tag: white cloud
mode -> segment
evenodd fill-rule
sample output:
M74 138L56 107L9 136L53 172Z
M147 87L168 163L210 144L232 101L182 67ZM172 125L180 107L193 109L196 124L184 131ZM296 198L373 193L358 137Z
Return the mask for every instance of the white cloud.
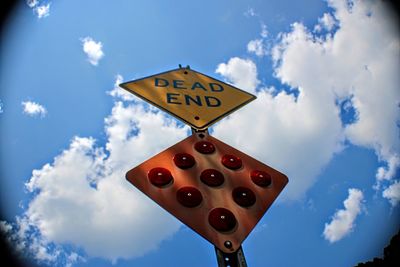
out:
M247 17L251 17L258 16L258 15L253 8L248 8L244 13L245 16Z
M38 17L38 18L42 18L46 17L50 15L50 4L45 4L47 5L43 5L35 7L34 10Z
M267 27L262 21L261 23L261 30L260 34L261 38L256 39L249 41L249 43L247 45L247 51L250 53L254 53L256 56L261 57L266 56L268 51L264 42L267 37L268 37L268 32Z
M69 147L56 157L53 162L46 164L41 168L33 171L32 176L25 186L33 197L22 219L17 221L16 230L19 234L15 235L14 242L24 251L28 251L39 261L53 262L63 255L66 265L85 259L76 256L76 250L68 253L62 250L61 244L69 244L77 248L83 248L89 257L102 257L114 262L119 258L128 258L137 257L157 248L161 241L169 237L179 229L180 223L125 180L125 173L135 166L185 137L189 129L179 127L172 120L168 119L160 112L143 108L143 104L126 105L116 101L110 116L105 119L105 130L108 138L105 147L97 147L92 137L74 137ZM48 244L55 244L56 248L52 250ZM35 236L29 235L33 231L37 231Z
M33 8L38 5L38 0L28 0L26 1L27 5L31 8Z
M0 231L2 231L4 233L8 233L12 230L12 226L5 221L0 221Z
M318 23L314 28L315 31L320 31L323 29L330 31L333 29L336 24L335 18L329 13L324 13L324 15L320 18L318 19Z
M325 100L330 102L340 99L351 98L353 106L357 113L357 120L345 127L344 134L353 144L375 149L380 159L388 164L388 168L381 169L377 173L377 178L384 177L390 180L399 166L398 162L400 147L399 131L398 122L400 118L399 106L400 100L400 92L398 88L400 81L398 74L400 70L399 60L400 43L396 23L392 21L393 17L388 15L381 1L374 2L354 1L351 9L341 1L329 1L336 10L334 15L340 26L333 36L329 34L322 38L314 36L301 24L295 22L292 32L282 35L282 41L274 50L273 54L276 64L276 76L292 87L302 87L310 94L319 91L325 91L332 95Z
M46 1L32 0L26 0L26 4L30 7L40 20L40 18L42 18L46 17L50 15L50 2Z
M28 115L31 116L38 116L42 117L46 116L47 112L46 108L40 104L35 102L29 101L25 101L20 104L23 106L23 113Z
M323 91L319 91L309 95L305 90L301 89L298 98L282 92L274 97L266 89L257 93L257 99L245 107L226 118L214 127L214 135L254 157L283 172L289 177L289 183L280 198L292 200L301 198L309 187L313 184L322 167L328 163L335 152L340 151L341 131L341 124L334 103L324 104L330 96ZM238 75L237 79L246 77ZM246 81L237 81L241 84Z
M380 2L355 1L351 9L342 1L329 1L335 11L332 15L339 26L335 32L324 35L315 35L300 23L294 23L290 32L280 34L280 40L272 50L276 77L283 83L298 91L298 97L282 92L273 97L267 89L257 93L258 98L248 106L235 113L215 126L215 135L222 139L286 173L289 177L290 181L282 196L292 199L299 199L313 183L323 167L327 165L335 153L342 151L344 138L356 145L374 149L384 165L377 172L377 179L391 180L399 167L400 140L398 123L400 119L399 105L400 101L399 79L400 66L398 61L400 48L397 27ZM256 66L253 62L235 57L217 67L217 72L239 87L254 92L258 83ZM343 126L340 117L340 107L335 103L348 98L357 115L353 123Z
M383 197L388 199L392 205L392 206L396 206L399 204L400 200L400 183L399 181L395 181L395 182L383 191L382 195Z
M256 40L251 40L247 45L247 50L249 53L253 53L259 57L262 57L267 54L267 50L265 48L263 43L263 39L254 39Z
M110 95L114 97L114 98L118 98L124 101L131 101L138 100L138 97L135 96L131 93L130 93L119 86L123 81L123 77L122 76L118 74L116 77L115 83L114 84L114 88L110 91L107 93Z
M356 218L361 212L362 203L363 199L363 193L357 189L352 188L348 190L349 195L347 199L343 203L345 208L335 212L330 223L326 223L323 234L324 238L331 243L337 242L347 235L353 230L355 226L354 222Z
M102 44L103 43L94 41L91 37L86 37L82 39L81 39L83 47L83 51L87 54L88 58L88 60L91 64L95 66L98 65L99 60L104 56L104 54L102 50Z
M395 176L396 172L400 165L400 157L399 157L396 155L391 155L387 160L387 166L383 167L379 167L376 174L376 179L377 177L378 182L381 182L383 180L389 180L393 177Z
M0 99L0 114L4 112L3 105L3 103Z
M228 63L222 63L217 66L216 72L220 74L230 81L239 88L247 91L251 93L255 91L255 89L259 83L259 81L257 78L257 68L253 61L247 59L243 59L236 57L229 59Z
M261 24L261 32L260 34L262 38L266 38L268 36L268 32L266 24L262 23Z
M59 246L56 245L53 252L50 251L48 242L42 238L37 238L36 233L32 232L32 225L30 225L28 220L25 218L16 217L16 223L11 224L7 222L1 221L0 224L0 230L6 235L6 240L10 245L14 245L16 252L28 258L33 258L40 262L44 262L48 264L54 262L58 256L59 259L61 256L68 257L69 253L61 250Z

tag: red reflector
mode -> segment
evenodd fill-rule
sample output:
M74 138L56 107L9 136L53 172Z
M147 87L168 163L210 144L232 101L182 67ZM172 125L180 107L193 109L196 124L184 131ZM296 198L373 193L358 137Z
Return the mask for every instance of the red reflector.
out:
M174 156L173 160L176 166L182 169L186 169L190 168L195 165L195 160L193 156L187 153L178 153Z
M173 178L169 170L166 169L161 167L157 167L152 169L148 172L148 177L151 183L156 186L158 187L162 187L172 182L173 180Z
M206 169L201 173L200 178L203 183L209 186L214 187L222 185L224 181L224 177L222 173L217 170L213 169Z
M214 152L215 151L215 147L212 143L205 141L200 141L195 144L195 149L199 152L205 154L210 154Z
M197 189L193 187L187 186L188 187L183 187L178 190L176 196L177 197L177 201L182 205L186 207L195 207L199 205L202 201L203 198L201 192Z
M212 227L218 231L222 232L226 232L231 231L236 227L237 221L233 213L230 211L224 208L214 208L209 214L208 219L209 223Z
M221 161L224 166L230 169L236 170L242 167L242 161L240 158L233 155L224 155Z
M270 185L271 185L272 180L271 176L267 172L258 170L253 170L250 175L253 182L257 185L261 187L266 187Z
M253 205L256 201L256 197L254 193L249 189L245 187L236 187L232 192L232 196L235 202L239 205L243 207L249 207Z

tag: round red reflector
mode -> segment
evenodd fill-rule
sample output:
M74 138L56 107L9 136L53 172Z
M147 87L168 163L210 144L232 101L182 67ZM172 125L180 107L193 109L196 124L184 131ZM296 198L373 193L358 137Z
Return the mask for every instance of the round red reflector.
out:
M271 185L272 180L271 176L267 172L258 170L253 170L250 174L252 181L257 185L261 187L266 187L270 185Z
M215 146L210 142L204 141L200 141L195 144L195 149L199 152L205 154L210 154L214 152L215 150Z
M199 205L202 201L203 198L201 192L197 189L193 187L187 186L188 187L183 187L178 190L176 196L177 197L177 201L182 205L186 207L195 207Z
M169 170L166 169L161 167L157 167L152 169L148 172L148 177L151 183L156 186L158 187L162 187L172 182L173 180L173 178Z
M195 160L193 156L187 153L178 153L174 156L173 160L176 166L182 169L186 169L190 168L195 165Z
M200 178L203 183L209 186L214 187L222 185L224 181L224 177L222 173L217 170L213 169L206 169L201 173Z
M237 223L237 221L233 213L227 209L223 208L214 208L209 214L208 219L209 223L212 227L218 231L222 232L226 232L230 231L234 229Z
M249 207L253 205L256 201L256 197L254 193L249 189L245 187L236 187L232 192L232 196L235 202L239 205L243 207Z
M242 167L242 161L240 158L233 155L224 155L221 161L224 166L230 169L236 170Z

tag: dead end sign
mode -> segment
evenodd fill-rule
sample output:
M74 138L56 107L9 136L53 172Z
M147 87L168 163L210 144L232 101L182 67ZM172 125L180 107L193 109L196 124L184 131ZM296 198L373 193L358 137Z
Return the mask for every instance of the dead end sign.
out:
M207 128L212 124L248 103L257 97L226 83L225 83L191 69L181 68L120 84L121 87L150 103L169 113L198 130L203 130Z

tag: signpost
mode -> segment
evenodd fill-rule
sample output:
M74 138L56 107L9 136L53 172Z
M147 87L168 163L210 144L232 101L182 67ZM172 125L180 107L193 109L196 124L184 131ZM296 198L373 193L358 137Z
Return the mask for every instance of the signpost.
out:
M218 266L247 266L241 246L242 243L289 181L285 175L263 163L209 135L207 127L218 120L252 100L255 96L207 76L186 68L171 71L130 82L122 83L122 87L181 119L193 127L193 134L127 172L126 176L127 180L178 219L216 246Z

